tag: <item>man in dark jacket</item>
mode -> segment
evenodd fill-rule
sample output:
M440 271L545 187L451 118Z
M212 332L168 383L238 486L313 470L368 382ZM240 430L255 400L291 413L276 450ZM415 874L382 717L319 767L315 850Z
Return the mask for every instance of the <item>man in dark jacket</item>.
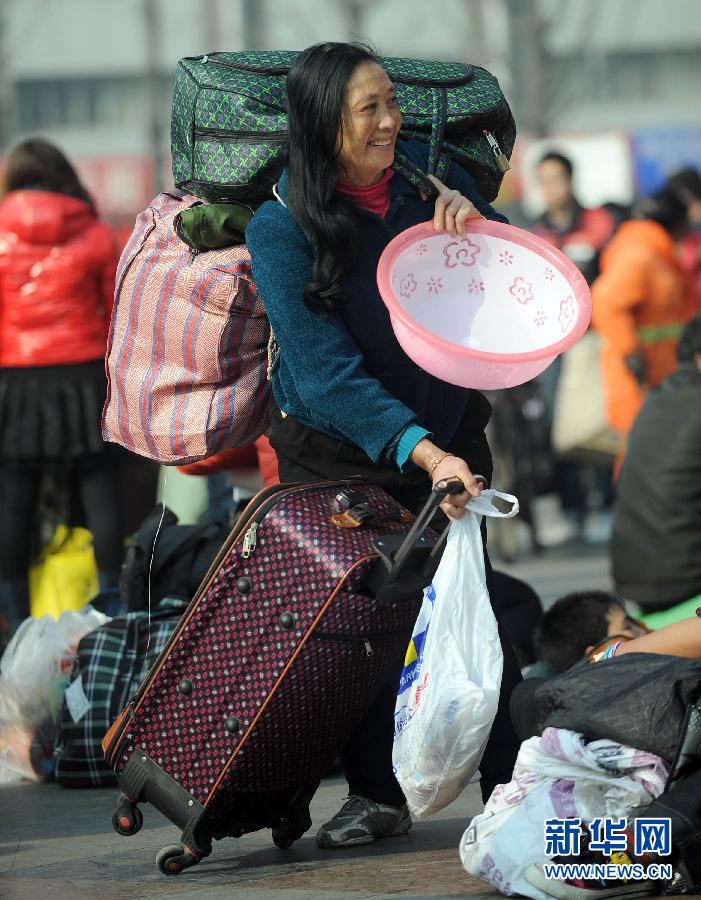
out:
M648 395L630 434L628 448L618 487L611 547L614 580L620 596L636 602L647 611L666 609L701 593L701 316L697 316L684 327L677 349L678 369Z

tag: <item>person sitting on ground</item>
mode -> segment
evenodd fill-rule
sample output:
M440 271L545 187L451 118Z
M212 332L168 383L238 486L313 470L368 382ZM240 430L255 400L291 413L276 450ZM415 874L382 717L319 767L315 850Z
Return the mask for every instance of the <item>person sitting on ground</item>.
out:
M609 637L619 636L634 638L646 633L646 627L629 616L624 607L613 595L605 591L593 590L571 593L559 599L544 614L534 636L537 661L528 671L528 678L548 678L565 671L581 660Z
M701 605L694 615L654 632L629 615L622 604L612 595L604 591L594 590L572 593L558 600L544 615L534 637L538 662L527 671L525 680L516 686L511 696L510 707L511 717L520 740L526 740L538 733L535 720L534 696L539 687L548 680L586 662L595 663L634 652L653 653L701 660Z
M628 615L623 605L607 592L592 591L571 594L558 601L544 616L535 638L538 659L549 667L551 675L562 673L586 657L592 663L633 652L655 653L688 658L701 658L701 605L695 616L685 618L656 631L651 631L642 623ZM549 677L544 668L536 674L533 667L529 672L530 677Z
M618 595L637 604L646 611L667 609L701 594L701 402L701 315L697 315L684 329L677 348L678 370L649 394L631 432L626 456L619 480L615 506L611 550L613 575Z
M536 645L542 657L551 658L562 672L571 658L574 666L616 659L631 653L659 654L701 660L701 606L695 615L656 631L647 631L626 614L622 605L606 592L594 591L570 595L557 602L544 616L540 631L536 636ZM665 860L671 861L691 893L698 890L701 873L698 852L701 818L701 770L684 771L678 784L668 784L664 792L647 806L633 811L630 815L647 819L670 818L672 855ZM594 883L563 880L548 880L548 893L555 897L606 897L652 893L654 885L634 881L624 884L617 881ZM538 721L536 693L547 678L528 678L515 688L511 701L511 713L519 739L526 741L541 733L544 724ZM554 862L609 863L613 857L590 851L585 841L580 854L554 858ZM631 862L647 865L657 858L652 854L633 854L631 841L627 851ZM592 640L596 634L604 634L596 646L589 646L581 653L581 642ZM559 651L564 647L568 658L563 658ZM532 882L540 887L542 877ZM632 833L633 825L629 817L628 828ZM581 636L576 634L576 629L582 629Z
M676 873L676 893L698 894L701 884L701 858L698 851L701 846L701 771L698 767L698 736L693 724L684 725L680 742L684 764L674 772L675 781L670 780L662 793L647 805L630 811L627 818L628 847L626 852L630 862L637 863L645 867L652 862L671 862ZM607 596L615 605L609 607L608 620L609 635L598 646L587 648L585 659L591 664L609 660L613 666L619 658L631 653L658 654L696 660L701 659L701 606L695 616L674 623L657 631L632 636L632 629L624 626L619 634L611 634L622 623L623 608L609 595L601 594L601 603ZM564 878L547 880L547 893L554 897L573 898L579 896L583 898L652 894L654 882L630 880L624 883L618 880L589 882L578 879L569 880ZM526 741L542 733L544 723L539 720L537 693L545 679L532 677L518 685L512 694L511 711L516 730L522 740ZM660 860L655 853L637 853L632 838L634 827L633 820L638 818L646 820L669 819L671 854ZM579 853L554 858L552 862L605 864L616 861L614 856L589 847L585 839ZM543 887L542 871L535 867L533 885ZM607 681L613 680L615 669L607 672ZM614 686L614 696L620 696L620 684ZM587 666L579 670L584 676Z

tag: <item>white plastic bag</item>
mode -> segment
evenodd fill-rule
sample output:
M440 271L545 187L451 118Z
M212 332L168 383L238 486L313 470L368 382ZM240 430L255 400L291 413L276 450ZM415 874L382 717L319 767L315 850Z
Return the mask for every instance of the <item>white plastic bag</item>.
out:
M549 896L528 880L529 868L549 862L545 855L545 820L556 818L581 818L584 822L600 816L626 817L634 807L646 805L664 790L668 772L668 765L657 756L602 739L586 744L581 734L562 729L547 728L540 737L532 738L522 744L510 783L495 788L483 812L472 820L461 841L460 854L464 868L470 873L481 878L508 896L515 894L543 900Z
M52 773L53 744L65 689L68 683L79 641L84 635L108 621L107 617L89 605L80 610L64 612L57 620L47 615L40 618L29 617L22 624L7 647L0 661L0 783L25 779L38 780Z
M460 794L478 768L497 709L503 665L503 658L496 622L487 592L480 525L481 516L510 517L518 513L518 502L514 496L487 489L469 503L467 516L451 524L444 553L432 584L424 593L424 600L407 653L396 702L393 756L394 770L413 815L418 818L430 815L446 806ZM514 505L508 513L500 512L492 503L496 497Z

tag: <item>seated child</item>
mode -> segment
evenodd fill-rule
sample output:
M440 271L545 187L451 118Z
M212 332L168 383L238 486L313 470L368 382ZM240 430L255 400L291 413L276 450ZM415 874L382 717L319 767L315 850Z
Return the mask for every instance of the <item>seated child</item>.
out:
M632 638L624 632L609 636L600 646L588 648L587 655L591 663L636 652L643 653L653 653L701 660L701 607L698 607L695 616L678 621L656 631L651 631Z
M572 593L556 601L551 608L544 613L540 624L535 632L536 664L528 670L527 677L542 677L547 678L565 671L591 652L609 637L636 638L648 632L646 627L628 615L622 604L606 591L591 590Z

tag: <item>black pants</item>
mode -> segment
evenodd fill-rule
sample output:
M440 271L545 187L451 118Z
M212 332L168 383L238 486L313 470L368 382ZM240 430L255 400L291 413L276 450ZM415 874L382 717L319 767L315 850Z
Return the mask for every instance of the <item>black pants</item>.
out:
M393 468L373 463L362 450L309 429L289 417L283 418L276 408L271 413L271 443L277 454L281 482L286 482L342 479L354 475L360 475L381 486L402 505L416 513L429 494L430 485L426 474L418 469L405 476ZM361 795L377 802L398 806L406 802L403 793L393 773L392 758L395 701L400 671L381 690L370 709L351 737L341 756L350 793ZM509 699L514 686L520 681L520 670L512 648L502 629L499 612L495 609L504 657L504 667L498 710L480 768L482 796L486 800L496 785L510 780L519 745L509 714ZM474 421L466 420L456 437L447 448L467 461L472 471L491 479L491 456L483 430L477 430ZM485 564L488 588L492 597L492 571L485 546ZM486 527L482 537L486 542Z
M42 473L38 467L14 465L0 465L0 578L13 580L25 577L30 564L31 535L34 526ZM113 465L106 460L87 463L84 469L76 472L77 491L88 528L92 532L98 572L118 574L123 554L123 534L121 520L118 474Z
M494 570L492 586L495 592L492 596L493 604L499 609L501 621L521 667L536 663L536 654L534 642L534 631L541 621L543 614L542 604L538 595L529 584L503 572Z

